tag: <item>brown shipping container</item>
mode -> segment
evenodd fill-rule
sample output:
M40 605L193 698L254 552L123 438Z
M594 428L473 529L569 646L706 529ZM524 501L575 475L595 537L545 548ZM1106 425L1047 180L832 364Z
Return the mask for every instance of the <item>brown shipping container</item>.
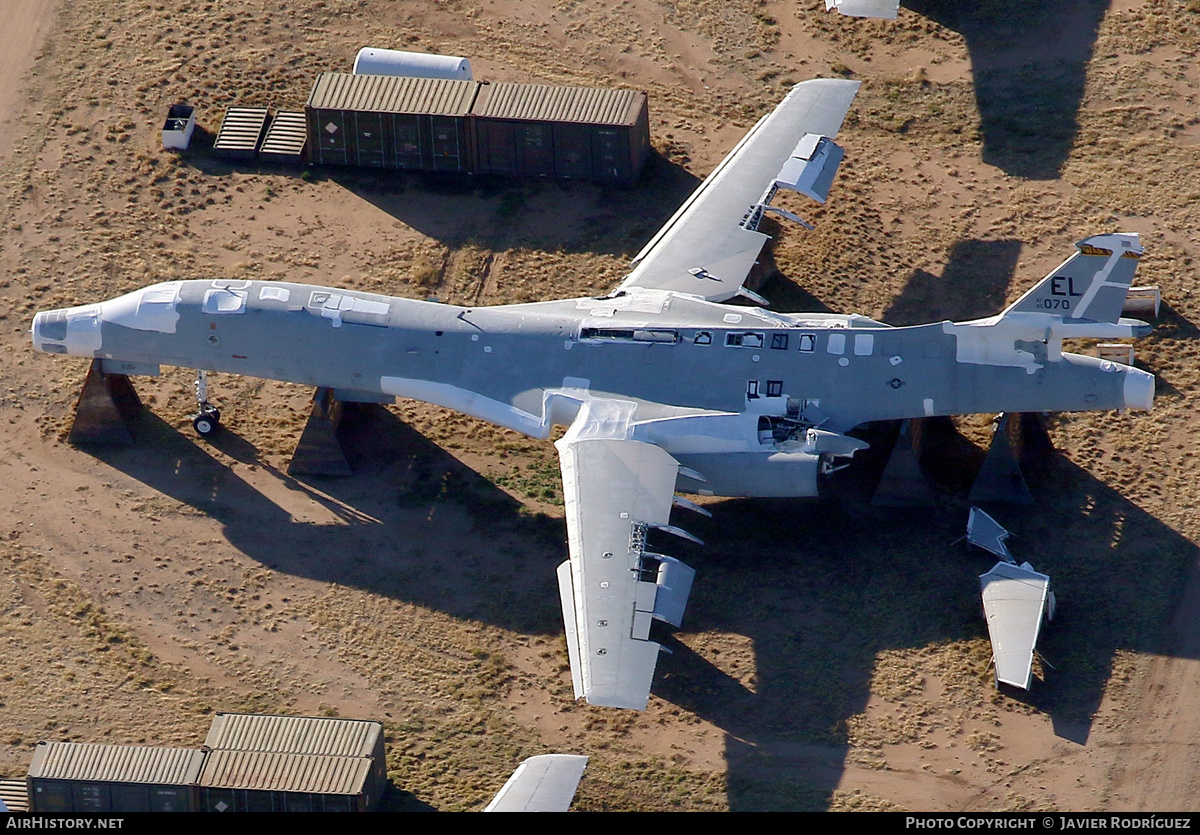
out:
M211 809L221 802L249 810L267 809L269 802L276 811L310 806L314 811L365 810L377 804L386 786L386 762L382 724L376 721L325 717L297 717L251 714L219 713L215 716L204 746L212 751L201 779L203 808ZM354 787L271 784L269 775L245 770L243 782L230 782L234 762L243 770L256 763L277 770L289 763L321 764L322 760L288 760L291 755L315 755L332 759L320 767L333 769L329 774L346 774L348 768L358 782ZM302 795L335 794L320 801L293 796L283 797L289 792L298 792ZM278 754L282 758L225 757L234 754ZM252 791L233 804L226 793L236 791ZM264 794L254 795L253 790L277 792L270 801ZM221 779L215 779L217 761L222 763ZM213 759L221 752L224 758Z
M54 742L42 742L36 747L27 779L31 811L38 814L121 813L156 811L193 811L195 807L194 785L200 774L204 756L200 750Z
M307 122L309 162L327 165L347 165L409 170L473 172L469 114L479 84L473 81L322 73L316 80L305 109Z
M636 91L506 83L483 83L471 108L479 173L575 178L624 183L635 181L648 156L650 147L647 99L644 93Z
M373 811L378 805L383 786L371 779L373 764L371 757L340 756L229 750L215 750L208 753L199 780L199 811L267 811L282 812Z

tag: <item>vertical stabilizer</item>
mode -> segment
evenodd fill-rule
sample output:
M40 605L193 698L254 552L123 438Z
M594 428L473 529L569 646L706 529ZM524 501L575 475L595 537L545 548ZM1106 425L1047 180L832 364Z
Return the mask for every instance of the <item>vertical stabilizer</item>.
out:
M1037 285L1019 298L1005 313L1048 313L1061 315L1065 321L1080 321L1116 323L1121 315L1127 293L1143 250L1135 233L1117 233L1090 237L1076 244L1077 251Z

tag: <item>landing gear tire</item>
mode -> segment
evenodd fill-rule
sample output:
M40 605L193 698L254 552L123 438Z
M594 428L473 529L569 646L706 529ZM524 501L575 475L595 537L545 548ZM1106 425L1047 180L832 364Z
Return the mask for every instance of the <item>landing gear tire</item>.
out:
M210 438L218 432L220 427L219 416L219 411L213 410L200 413L193 418L192 423L195 430L201 437Z

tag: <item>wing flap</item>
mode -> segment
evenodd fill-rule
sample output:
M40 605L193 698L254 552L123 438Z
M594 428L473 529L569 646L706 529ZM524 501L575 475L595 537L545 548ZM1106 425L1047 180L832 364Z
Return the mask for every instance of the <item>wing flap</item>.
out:
M679 560L669 556L657 554L653 557L661 562L656 576L657 592L654 611L654 617L677 627L681 626L682 617L695 575L694 569Z
M679 465L667 452L652 444L620 438L599 438L575 428L557 443L563 478L570 560L559 567L558 575L575 695L595 705L645 709L661 645L649 639L651 622L656 618L679 625L690 589L692 570L677 560L646 552L646 531L652 527L668 527ZM674 571L663 572L662 565L671 565Z
M775 179L774 185L778 188L786 188L803 194L820 203L826 202L833 180L844 154L844 150L827 137L807 133L797 145Z
M695 294L713 301L723 301L737 295L768 237L756 229L778 188L794 189L824 203L843 153L833 142L860 83L841 79L818 79L797 84L776 108L757 123L640 252L620 288L645 287Z

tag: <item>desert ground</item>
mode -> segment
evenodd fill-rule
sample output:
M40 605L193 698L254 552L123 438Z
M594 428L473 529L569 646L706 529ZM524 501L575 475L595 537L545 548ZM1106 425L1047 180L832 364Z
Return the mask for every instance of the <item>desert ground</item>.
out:
M198 747L214 710L377 718L386 726L392 809L479 810L523 757L552 751L589 754L577 810L1197 810L1200 767L1200 413L1200 303L1194 271L1200 250L1200 5L1194 0L907 0L896 22L827 15L820 0L443 0L202 1L182 5L143 0L9 0L0 7L0 331L3 353L0 532L0 776L23 776L39 739ZM863 80L839 141L847 154L827 205L783 200L817 228L775 227L778 273L759 289L777 309L858 312L896 324L991 315L1042 277L1091 233L1138 231L1146 251L1136 283L1161 286L1165 303L1153 334L1137 342L1138 364L1159 379L1153 412L1051 416L1055 451L1027 471L1036 504L992 509L1013 534L1013 552L1054 578L1061 613L1043 637L1038 679L1028 695L994 688L976 578L992 563L958 544L992 415L960 418L958 438L924 461L939 490L936 506L918 511L870 506L888 434L819 501L706 501L714 517L684 522L708 544L675 551L698 571L686 618L660 662L649 709L638 714L573 703L553 568L567 555L554 447L417 402L353 413L343 434L357 474L347 479L293 478L285 470L312 392L283 384L215 375L210 384L226 427L210 444L191 431L191 373L135 380L146 409L131 448L75 448L64 441L87 363L33 353L27 333L34 311L101 300L158 280L210 277L280 278L477 305L598 294L617 284L629 259L743 133L796 82L821 75ZM632 189L574 182L473 180L220 162L205 150L230 104L301 107L318 71L347 70L362 45L467 55L480 79L637 88L649 93L654 159ZM202 132L188 153L164 152L158 135L167 106L181 100L197 106Z

